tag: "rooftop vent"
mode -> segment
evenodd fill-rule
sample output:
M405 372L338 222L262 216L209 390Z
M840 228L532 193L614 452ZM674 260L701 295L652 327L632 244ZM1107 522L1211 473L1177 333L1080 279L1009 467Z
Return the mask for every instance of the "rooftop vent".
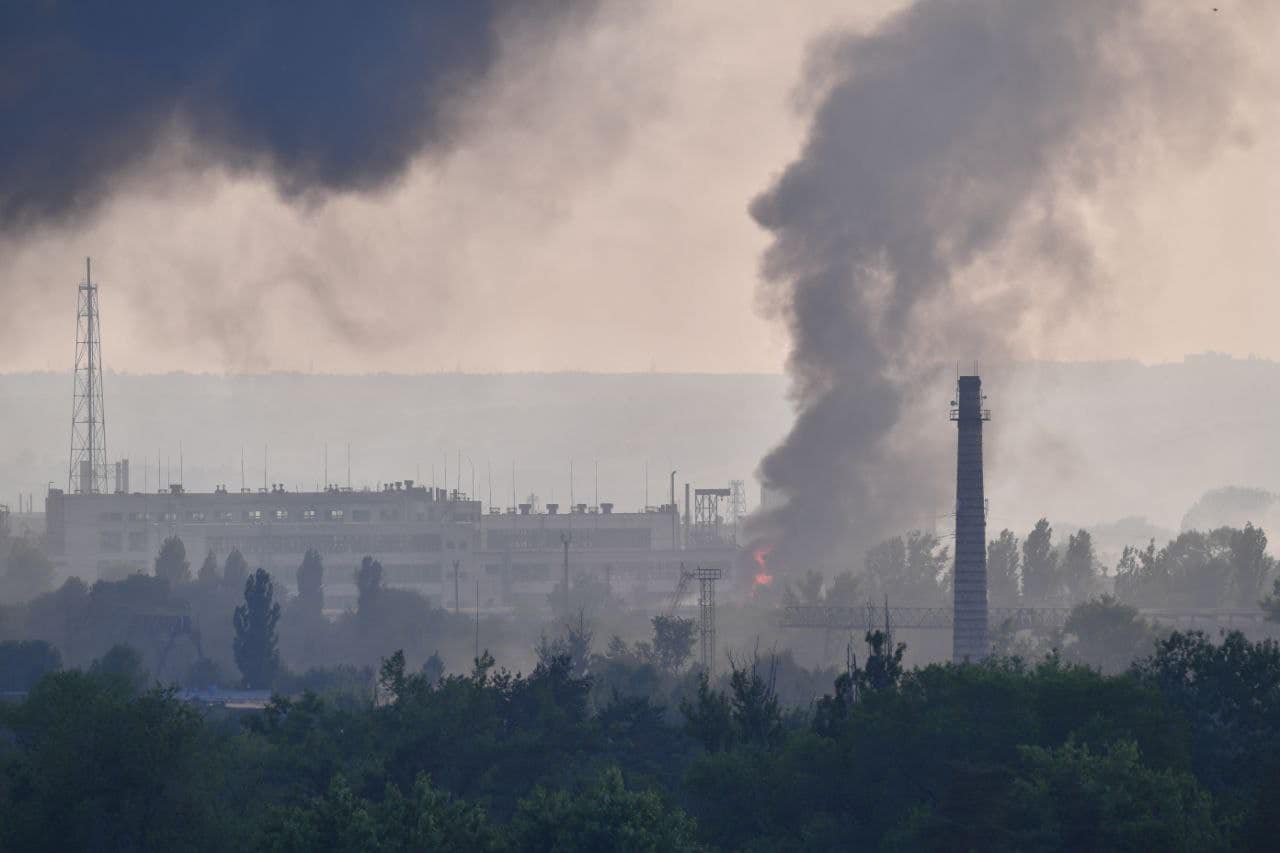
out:
M558 514L559 504L557 503L547 503L546 506L547 513L550 515L554 515Z
M612 514L614 504L610 502L602 502L600 505L600 509L602 513L607 515Z

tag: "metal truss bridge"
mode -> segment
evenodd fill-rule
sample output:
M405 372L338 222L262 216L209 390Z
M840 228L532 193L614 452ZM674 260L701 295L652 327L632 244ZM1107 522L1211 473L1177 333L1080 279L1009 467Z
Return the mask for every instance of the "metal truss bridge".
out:
M887 618L892 629L951 630L955 621L951 606L882 606L869 604L861 606L787 606L780 609L780 627L865 631L883 627ZM1266 615L1260 610L1168 609L1141 609L1140 614L1150 621L1187 628L1209 629L1263 623ZM988 610L990 628L1051 630L1064 628L1071 607L993 607Z

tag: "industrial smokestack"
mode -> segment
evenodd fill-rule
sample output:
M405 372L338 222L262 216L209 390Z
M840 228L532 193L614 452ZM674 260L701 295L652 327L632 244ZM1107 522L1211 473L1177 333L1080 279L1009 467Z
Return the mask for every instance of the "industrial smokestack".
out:
M985 658L989 650L987 600L985 506L982 447L982 423L991 416L982 407L981 381L979 376L959 376L957 397L950 416L958 425L956 493L954 590L953 659L957 663L976 662Z

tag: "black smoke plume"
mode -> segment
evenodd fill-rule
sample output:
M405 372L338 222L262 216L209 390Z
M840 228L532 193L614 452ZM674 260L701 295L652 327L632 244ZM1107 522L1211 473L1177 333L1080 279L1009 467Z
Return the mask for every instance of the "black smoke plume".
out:
M1151 158L1205 158L1230 126L1233 59L1228 30L1208 7L1087 0L1068 3L1029 3L1022 0L939 0L914 4L871 33L829 39L813 50L805 95L816 108L802 154L751 207L752 216L774 236L763 263L763 303L788 324L794 342L789 364L799 416L791 434L762 462L762 479L789 500L756 520L756 533L775 546L770 564L784 570L857 568L868 545L951 509L954 439L946 421L947 379L956 364L1016 354L1018 338L1045 316L1085 300L1104 278L1087 233L1089 205L1100 205L1101 192Z
M587 4L506 0L394 0L362 4L327 0L299 3L224 2L195 3L130 0L103 2L11 2L0 6L0 218L0 227L32 225L90 211L127 169L152 153L170 130L185 133L201 154L231 168L267 170L286 196L375 189L395 180L419 153L448 145L454 132L448 105L484 76L498 57L500 25L517 16L528 30L544 32L559 21L580 16Z

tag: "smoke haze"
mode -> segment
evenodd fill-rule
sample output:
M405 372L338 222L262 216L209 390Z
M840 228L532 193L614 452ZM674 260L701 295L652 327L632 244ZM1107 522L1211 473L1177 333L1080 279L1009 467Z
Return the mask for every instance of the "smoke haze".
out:
M794 568L847 569L877 538L919 525L923 517L946 512L951 500L949 444L921 438L923 423L935 436L948 399L936 394L960 361L1009 357L1091 299L1108 279L1095 254L1099 210L1114 202L1115 186L1153 161L1176 159L1194 167L1216 152L1230 133L1237 68L1231 30L1207 9L1172 12L1165 4L1042 4L990 0L916 3L868 34L827 39L812 54L801 100L815 104L809 135L800 156L750 209L774 239L764 259L763 302L787 323L794 342L789 364L799 416L791 434L762 464L763 480L790 500L758 522L760 534L776 543L775 561Z
M375 3L352 15L348 4L329 2L278 5L240 2L190 5L137 0L112 4L30 3L6 4L0 24L0 75L5 83L0 116L12 131L0 138L0 224L9 227L90 212L118 177L154 153L168 133L187 136L199 156L237 169L266 170L286 197L306 197L329 191L371 190L395 181L421 151L448 146L453 134L449 104L489 72L499 52L498 25L515 14L546 29L581 12L589 3L514 4L496 0Z

